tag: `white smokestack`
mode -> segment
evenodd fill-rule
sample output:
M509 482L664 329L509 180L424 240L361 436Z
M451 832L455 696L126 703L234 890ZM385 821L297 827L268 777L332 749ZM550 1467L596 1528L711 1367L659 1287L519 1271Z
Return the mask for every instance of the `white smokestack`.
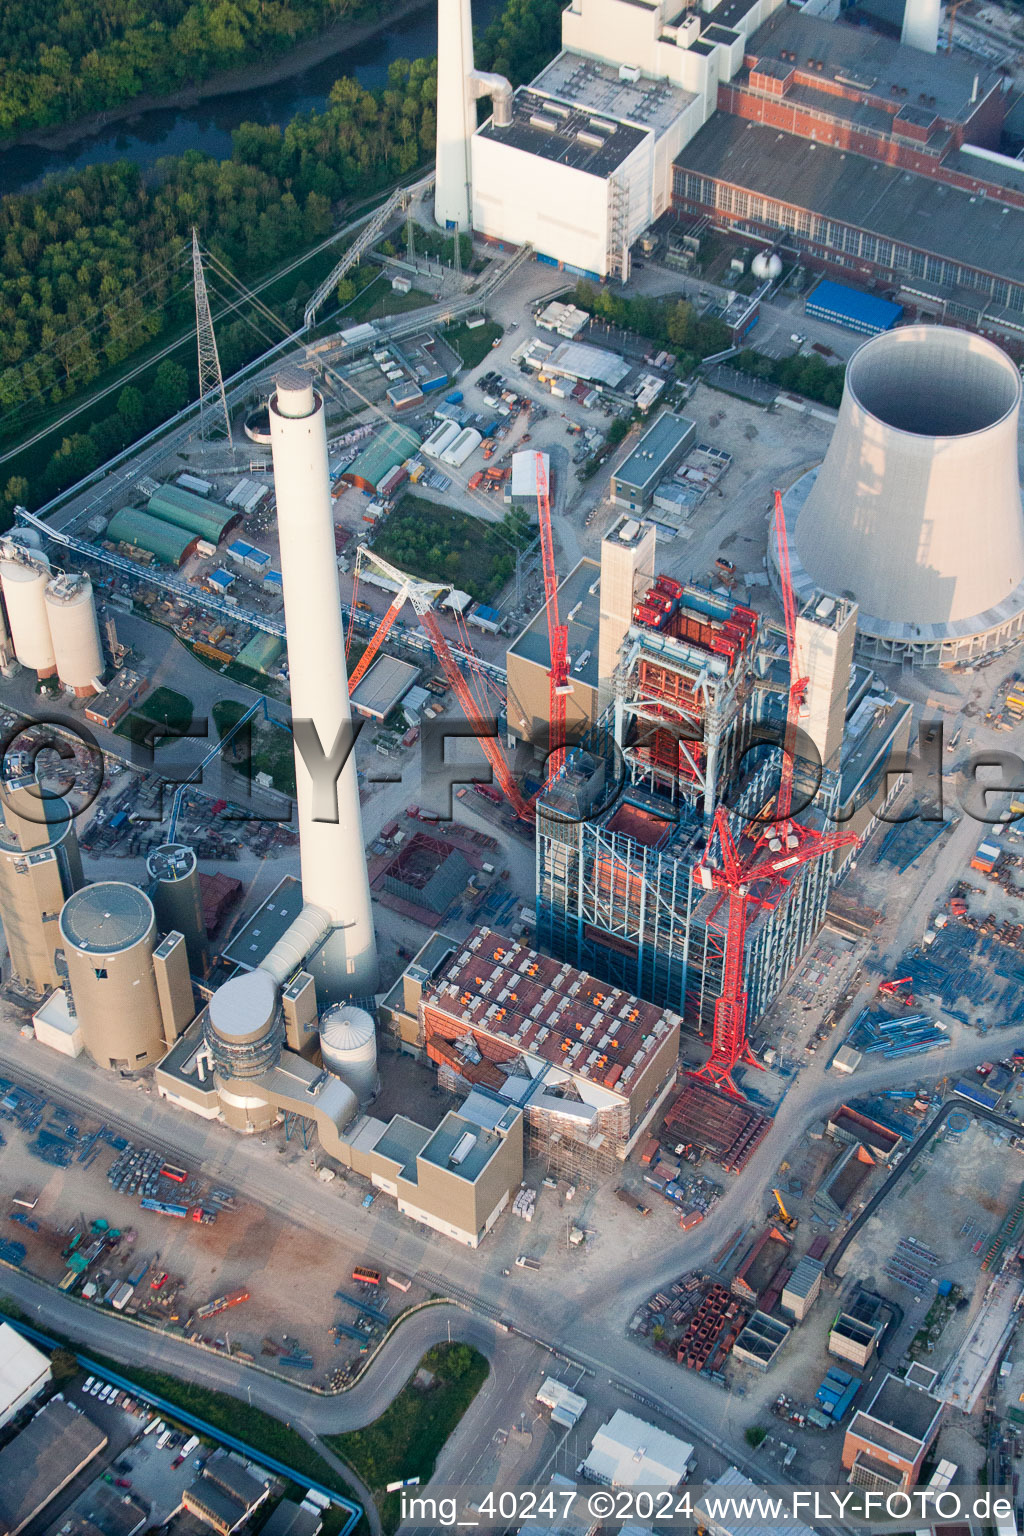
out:
M937 51L941 6L941 0L906 0L901 37L902 44L933 54Z
M476 100L491 97L495 125L506 128L511 122L512 88L506 77L474 70L471 0L438 0L438 58L435 219L442 228L458 226L464 232L471 227L472 200L471 185L471 139L476 126Z
M312 720L324 753L329 757L343 725L352 725L330 495L324 403L305 372L291 368L280 374L269 407L293 721ZM377 988L378 966L365 857L354 752L350 755L337 783L337 821L314 820L313 779L298 748L295 757L303 900L325 912L334 929L325 946L325 981L332 994L369 998Z

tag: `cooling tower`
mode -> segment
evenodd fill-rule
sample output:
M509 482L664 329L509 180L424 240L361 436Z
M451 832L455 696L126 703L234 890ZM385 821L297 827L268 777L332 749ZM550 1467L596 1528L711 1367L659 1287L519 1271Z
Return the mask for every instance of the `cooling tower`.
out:
M316 776L308 760L315 753L314 732L325 758L329 760L352 728L329 480L324 402L305 373L292 369L281 374L269 405L293 724L303 904L321 909L317 918L329 920L330 931L319 953L307 966L315 976L320 1004L372 996L377 987L378 969L354 750L337 776L324 765Z
M49 566L44 555L17 557L9 544L9 555L0 562L0 577L16 658L23 666L35 671L42 679L56 674L56 662L45 602L45 593L49 575Z
M349 1005L339 1005L327 1010L321 1021L320 1034L321 1054L324 1067L350 1087L364 1106L376 1095L378 1085L376 1031L373 1019L365 1010Z
M1022 379L1008 357L990 342L961 330L915 325L875 337L857 351L848 366L839 417L823 464L797 482L786 497L794 589L802 602L824 594L853 598L858 604L858 650L869 658L930 664L983 654L1024 631L1024 523L1018 477L1017 438Z
M51 579L45 589L45 609L58 676L63 686L71 690L79 697L89 696L98 691L103 671L103 658L92 584L88 574L68 574L60 572Z

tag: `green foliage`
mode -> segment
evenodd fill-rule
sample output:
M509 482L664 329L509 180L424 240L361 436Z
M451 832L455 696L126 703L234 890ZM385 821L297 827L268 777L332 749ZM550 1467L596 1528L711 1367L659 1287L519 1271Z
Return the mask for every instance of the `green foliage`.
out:
M514 548L524 540L520 516L513 513L500 528L458 511L447 509L413 496L405 496L375 536L374 549L379 555L420 579L450 583L483 602L490 602L515 572Z
M467 1344L439 1345L428 1351L420 1366L434 1376L433 1384L423 1389L410 1381L376 1422L361 1430L328 1438L328 1445L363 1478L376 1495L386 1536L395 1530L401 1519L398 1495L382 1496L388 1481L417 1476L425 1485L433 1472L438 1456L489 1374L487 1360Z
M79 1368L75 1354L66 1348L59 1348L52 1354L50 1363L53 1382L58 1388L78 1374Z
M274 789L292 796L296 794L294 756L291 736L284 726L267 722L257 717L240 730L222 750L222 756L241 774L250 779L260 772L269 773ZM218 736L225 736L246 711L247 706L236 701L225 700L215 703L211 711Z
M478 66L505 75L515 87L532 79L560 50L562 0L507 0L505 7L483 36L477 51Z
M136 742L147 744L157 748L189 728L193 717L193 703L187 697L167 688L159 687L117 726L117 734L123 735ZM154 723L165 728L167 734L158 736L151 734Z
M474 368L486 358L494 343L503 333L503 328L495 322L488 322L471 330L465 323L449 327L445 338L461 357L465 369L469 370Z
M761 1445L767 1437L768 1430L761 1426L749 1426L745 1432L745 1437L746 1441L751 1447L756 1448Z
M0 137L71 121L86 114L117 106L144 92L164 94L205 79L218 70L250 65L256 58L285 50L299 37L371 8L354 0L52 0L40 5L0 5Z
M782 388L834 408L840 404L845 373L845 363L830 365L818 354L803 356L797 354L782 358L770 358L751 349L746 349L728 361L730 365L745 373L771 382Z
M728 348L730 339L729 328L717 319L700 317L692 305L684 299L638 297L628 298L608 287L599 287L582 279L576 286L574 301L580 307L611 325L633 332L662 348L669 348L696 361Z

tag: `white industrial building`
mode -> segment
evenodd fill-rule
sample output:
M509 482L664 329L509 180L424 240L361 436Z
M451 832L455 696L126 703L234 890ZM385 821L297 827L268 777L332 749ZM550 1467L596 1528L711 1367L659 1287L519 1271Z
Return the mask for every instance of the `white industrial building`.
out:
M562 16L562 50L531 84L508 96L493 77L468 76L472 93L492 95L496 112L471 134L465 157L454 149L455 120L473 122L458 101L447 115L439 110L436 211L440 222L453 222L453 209L462 208L467 164L473 230L496 241L532 246L540 259L592 277L628 276L630 246L671 205L672 161L716 111L719 82L730 80L742 64L745 40L783 0L720 0L687 10L675 0L573 0ZM465 60L465 20L443 0L440 6L439 82L446 58Z
M675 1488L685 1478L693 1460L693 1446L622 1410L617 1410L609 1421L597 1432L583 1467L584 1474L593 1481L616 1487L652 1488L659 1487Z
M51 1378L50 1359L31 1344L15 1329L7 1323L0 1323L0 1428L5 1426L45 1388Z

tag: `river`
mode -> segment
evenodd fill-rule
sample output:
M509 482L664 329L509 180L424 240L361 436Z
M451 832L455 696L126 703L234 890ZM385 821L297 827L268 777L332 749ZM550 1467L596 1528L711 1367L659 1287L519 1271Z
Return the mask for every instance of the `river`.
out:
M397 58L413 59L437 53L436 5L432 3L351 48L330 55L276 83L208 99L188 108L155 108L58 149L32 145L16 146L0 152L0 195L30 189L46 174L125 159L147 168L161 157L197 148L221 159L230 155L232 131L244 121L284 124L295 115L324 107L336 78L351 75L367 88L384 86L389 65ZM474 0L474 24L482 31L501 8L502 0Z

